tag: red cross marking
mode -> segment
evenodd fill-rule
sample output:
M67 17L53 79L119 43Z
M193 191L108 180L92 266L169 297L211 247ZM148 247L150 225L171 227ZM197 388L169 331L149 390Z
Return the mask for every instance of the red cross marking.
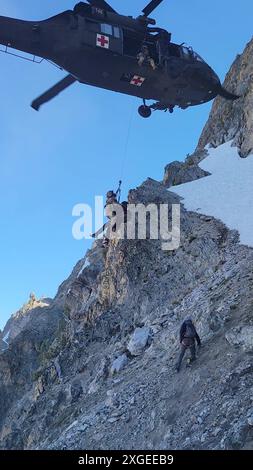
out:
M103 35L97 34L97 46L105 48L107 48L108 50L109 46L109 39L108 37Z
M132 79L130 83L133 85L141 87L139 86L143 86L142 85L145 80L145 79L146 78L142 77L135 75Z

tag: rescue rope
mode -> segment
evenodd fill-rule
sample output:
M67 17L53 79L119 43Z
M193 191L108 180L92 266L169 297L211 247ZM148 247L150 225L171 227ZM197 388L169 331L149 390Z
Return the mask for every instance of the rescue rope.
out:
M122 162L121 166L120 179L121 183L125 172L125 168L128 155L129 143L131 130L133 121L134 111L134 99L132 102L132 108L130 114L128 128L126 137L125 146L123 154Z

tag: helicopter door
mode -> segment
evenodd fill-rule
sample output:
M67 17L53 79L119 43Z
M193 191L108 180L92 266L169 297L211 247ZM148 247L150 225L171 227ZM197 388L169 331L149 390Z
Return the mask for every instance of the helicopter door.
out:
M79 23L83 22L83 27L81 27L82 33L82 41L84 45L88 45L92 47L96 46L97 35L100 33L100 23L96 21L85 18L79 18Z

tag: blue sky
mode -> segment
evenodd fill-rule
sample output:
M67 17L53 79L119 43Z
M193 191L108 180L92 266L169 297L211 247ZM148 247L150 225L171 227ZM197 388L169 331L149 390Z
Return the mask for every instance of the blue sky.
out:
M94 197L116 187L121 174L122 160L126 155L126 163L123 177L124 193L138 185L149 176L158 179L162 179L164 166L171 161L184 159L186 154L193 151L210 109L210 104L182 111L178 110L172 115L157 112L148 120L144 120L137 115L138 99L76 84L37 113L28 106L32 100L63 77L64 73L45 62L38 66L0 53L1 74L0 79L1 106L0 111L0 211L1 215L0 248L0 329L9 317L26 301L32 290L38 295L54 296L59 285L69 274L76 262L83 257L90 242L76 241L72 238L72 208L76 203L83 202L93 205ZM186 42L202 55L223 79L236 54L240 53L252 36L253 0L246 0L234 7L229 0L206 2L202 0L165 0L154 15L159 25L171 31L175 42ZM70 0L53 1L15 0L0 0L0 15L34 20L43 19L66 9L73 8L75 2ZM148 0L111 0L111 5L124 14L137 16ZM126 147L127 131L131 122L127 152Z

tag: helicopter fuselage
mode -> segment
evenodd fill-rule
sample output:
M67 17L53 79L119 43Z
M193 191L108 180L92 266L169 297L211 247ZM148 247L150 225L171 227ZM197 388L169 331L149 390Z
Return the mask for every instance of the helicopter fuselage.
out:
M147 100L155 100L163 108L178 106L184 109L190 106L197 105L211 100L217 95L220 84L219 78L209 65L205 62L193 51L185 46L169 43L167 56L163 59L162 64L157 55L156 37L152 32L152 27L147 34L147 26L141 19L136 19L101 10L97 7L95 13L79 14L74 11L70 10L43 21L24 21L0 16L0 44L52 61L82 83L138 97ZM150 56L154 58L157 66L154 71L148 62L144 62L140 67L138 63L137 56L144 41L148 45Z

